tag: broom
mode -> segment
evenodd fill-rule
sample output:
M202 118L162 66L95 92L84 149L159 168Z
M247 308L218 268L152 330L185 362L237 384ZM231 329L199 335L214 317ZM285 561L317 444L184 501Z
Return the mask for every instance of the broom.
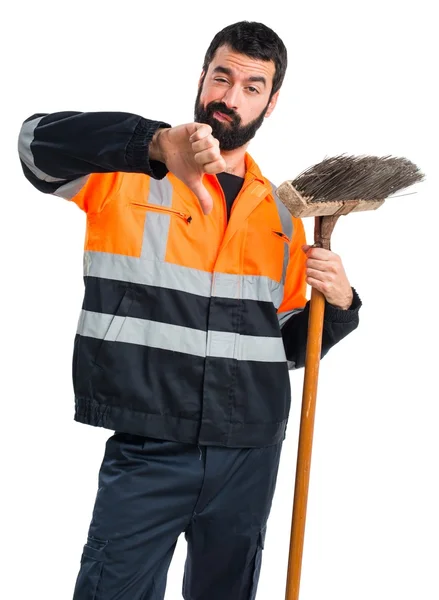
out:
M294 217L315 217L314 246L331 250L331 234L339 217L348 213L379 208L388 196L415 183L423 180L424 176L414 164L405 158L392 157L358 156L341 155L326 159L301 173L295 180L282 183L276 191L280 199ZM317 390L322 338L325 299L322 293L313 288L311 294L302 403L293 509L285 600L298 600L300 583L310 471Z

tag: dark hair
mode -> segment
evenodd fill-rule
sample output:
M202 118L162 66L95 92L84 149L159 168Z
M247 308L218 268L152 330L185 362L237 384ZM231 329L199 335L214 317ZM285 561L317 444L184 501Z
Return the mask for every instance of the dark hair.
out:
M279 90L283 82L287 66L287 51L285 45L277 34L271 29L262 23L245 21L242 21L226 27L216 34L211 43L207 51L204 59L203 70L205 74L218 48L225 45L230 47L234 51L243 54L252 58L264 61L273 61L275 65L275 71L271 96Z

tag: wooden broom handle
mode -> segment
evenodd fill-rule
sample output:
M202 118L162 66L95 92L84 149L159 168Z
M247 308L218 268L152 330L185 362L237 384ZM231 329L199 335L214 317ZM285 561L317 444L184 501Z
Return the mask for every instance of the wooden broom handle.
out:
M286 600L298 600L300 584L305 528L310 472L318 380L322 340L325 299L322 293L313 288L311 294L305 367L300 428L296 470L296 474L289 554L286 590ZM315 245L329 249L331 234L338 217L315 217Z
M318 375L320 360L325 299L322 293L312 288L310 307L308 335L302 403L302 407L298 448L295 486L287 578L286 600L298 600L300 583L306 516L312 449L318 379Z

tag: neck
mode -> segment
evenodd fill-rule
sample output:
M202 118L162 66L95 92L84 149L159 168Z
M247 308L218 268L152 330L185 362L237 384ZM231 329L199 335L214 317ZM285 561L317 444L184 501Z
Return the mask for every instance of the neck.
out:
M226 167L225 172L244 178L246 170L245 163L245 156L247 149L247 145L241 147L231 151L222 151L221 154L226 162Z

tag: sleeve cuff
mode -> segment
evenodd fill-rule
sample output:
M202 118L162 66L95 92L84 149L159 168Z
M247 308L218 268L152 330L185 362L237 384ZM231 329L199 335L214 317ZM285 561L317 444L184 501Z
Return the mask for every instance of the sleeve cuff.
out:
M362 302L355 289L352 287L353 295L353 299L351 305L348 309L344 310L336 307L332 305L325 301L325 313L324 320L328 322L334 322L345 323L350 322L356 318L359 310L362 305Z
M145 119L141 118L138 123L130 141L126 149L126 161L128 165L135 172L144 173L151 176L156 179L161 179L166 176L168 170L165 164L158 161L149 161L149 145L156 131L160 128L168 128L172 126L164 122Z

